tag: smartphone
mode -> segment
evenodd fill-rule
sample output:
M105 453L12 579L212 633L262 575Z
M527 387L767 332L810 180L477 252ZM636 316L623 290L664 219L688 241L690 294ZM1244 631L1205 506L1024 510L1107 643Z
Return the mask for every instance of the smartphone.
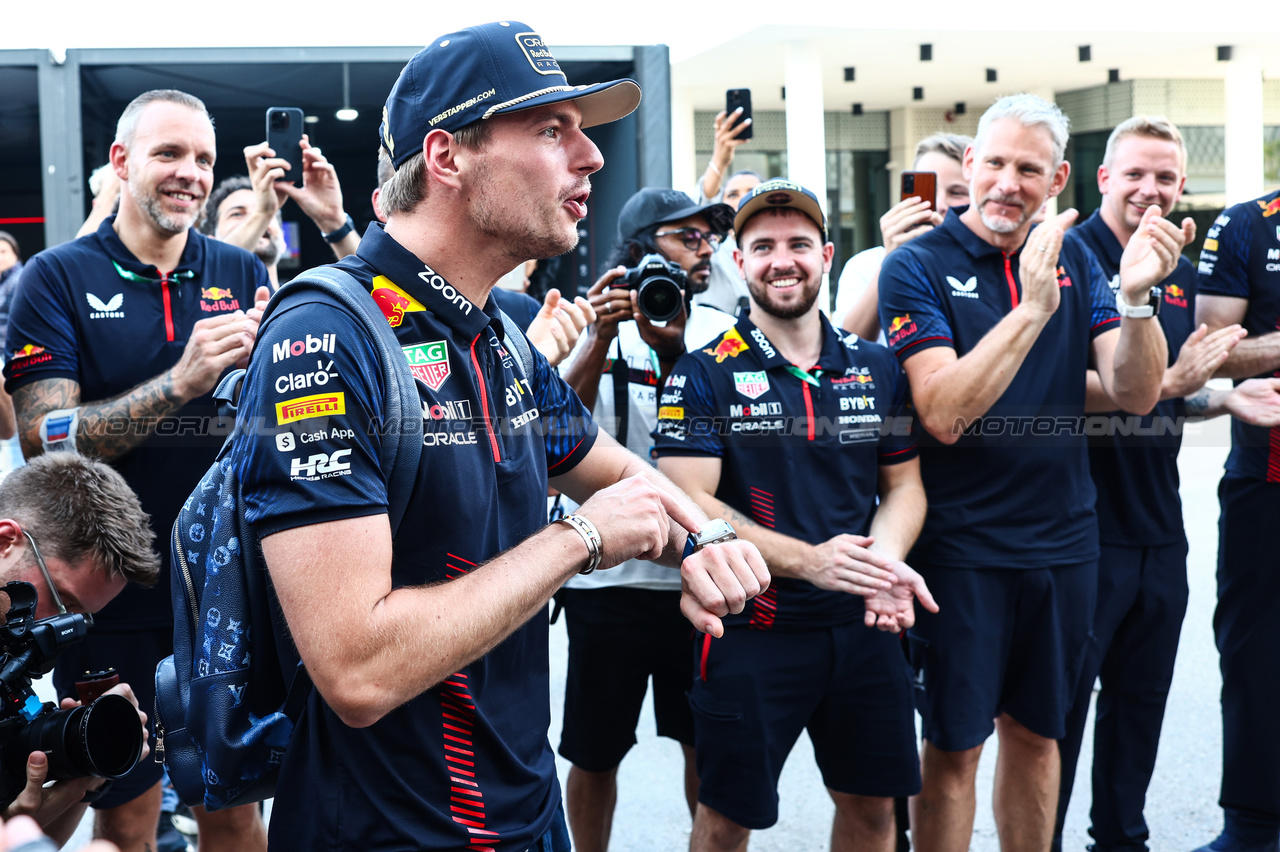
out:
M119 675L113 667L102 671L94 672L86 672L75 684L78 697L82 705L87 705L91 703L111 688L119 683Z
M739 123L744 120L752 117L751 92L749 88L729 89L726 94L726 117L730 116L737 108L742 107L742 113L738 119ZM753 125L748 125L735 137L741 140L751 139L753 135Z
M280 180L299 185L302 179L302 151L299 145L303 134L304 118L303 112L300 108L288 107L270 107L266 113L267 142L278 158L282 158L290 162L290 168Z
M915 171L904 171L901 175L901 193L900 200L905 200L911 197L919 197L927 202L930 210L935 209L937 175L933 172Z

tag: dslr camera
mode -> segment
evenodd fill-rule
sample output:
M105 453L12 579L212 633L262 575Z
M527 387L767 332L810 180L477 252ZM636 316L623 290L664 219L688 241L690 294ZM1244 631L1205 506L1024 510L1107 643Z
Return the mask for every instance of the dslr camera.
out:
M0 808L15 800L26 786L26 762L31 751L44 751L48 757L48 781L90 776L114 779L126 774L142 756L143 734L134 705L121 695L104 695L82 706L58 710L53 703L41 702L32 689L31 678L50 672L60 651L85 638L92 616L68 613L37 620L34 616L38 596L30 582L10 582L1 589L9 597L10 607L0 630Z
M659 254L653 253L643 257L635 267L627 269L620 283L616 285L619 289L637 290L638 308L646 318L654 322L667 322L678 316L689 292L688 276L678 264L668 261Z

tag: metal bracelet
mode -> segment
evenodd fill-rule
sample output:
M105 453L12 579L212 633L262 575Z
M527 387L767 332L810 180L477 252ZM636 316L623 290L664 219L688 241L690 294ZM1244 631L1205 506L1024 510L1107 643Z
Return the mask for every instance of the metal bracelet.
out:
M557 521L566 523L578 532L582 537L589 551L589 564L578 573L585 575L594 572L600 564L603 556L602 545L602 539L598 530L591 521L579 514L572 513Z

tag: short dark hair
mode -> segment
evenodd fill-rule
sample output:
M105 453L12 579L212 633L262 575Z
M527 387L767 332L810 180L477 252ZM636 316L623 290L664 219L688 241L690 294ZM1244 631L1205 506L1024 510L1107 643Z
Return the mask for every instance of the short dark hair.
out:
M18 242L11 234L5 231L0 231L0 241L8 243L13 250L14 254L20 258L21 256Z
M39 540L44 553L72 564L88 557L109 576L118 576L143 586L154 586L159 577L160 561L154 550L155 535L135 493L114 468L72 452L53 452L39 456L10 473L0 484L0 517L11 518Z
M409 213L427 198L427 183L424 156L420 150L403 162L381 186L379 206L384 214L389 216L393 213ZM463 148L473 151L482 150L490 139L493 122L478 120L457 130L451 135Z
M127 105L117 122L115 142L129 149L132 145L139 115L149 104L157 102L168 102L187 107L205 116L212 126L213 121L205 105L199 98L176 89L157 89L142 93Z
M659 248L654 235L661 225L655 224L641 230L632 237L613 247L606 264L606 270L620 266L633 267L645 256L652 253L656 253L665 256Z
M237 175L225 179L219 183L210 195L206 207L206 214L201 224L201 231L210 237L215 234L218 225L219 215L218 211L221 204L231 193L242 190L253 190L252 181L247 176Z

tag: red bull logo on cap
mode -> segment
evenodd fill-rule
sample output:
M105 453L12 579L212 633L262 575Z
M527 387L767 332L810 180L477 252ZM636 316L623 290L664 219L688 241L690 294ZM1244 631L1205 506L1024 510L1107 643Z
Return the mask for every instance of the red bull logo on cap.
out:
M747 350L748 346L735 328L726 332L722 338L712 347L702 351L716 358L716 363L722 363L728 358L732 357L736 358L740 353Z
M515 34L516 42L530 63L534 71L542 75L557 75L563 77L563 72L556 60L544 42L541 36L533 32L524 32Z
M401 325L405 313L426 311L425 306L419 302L384 276L376 276L373 281L372 295L391 327L395 328Z

